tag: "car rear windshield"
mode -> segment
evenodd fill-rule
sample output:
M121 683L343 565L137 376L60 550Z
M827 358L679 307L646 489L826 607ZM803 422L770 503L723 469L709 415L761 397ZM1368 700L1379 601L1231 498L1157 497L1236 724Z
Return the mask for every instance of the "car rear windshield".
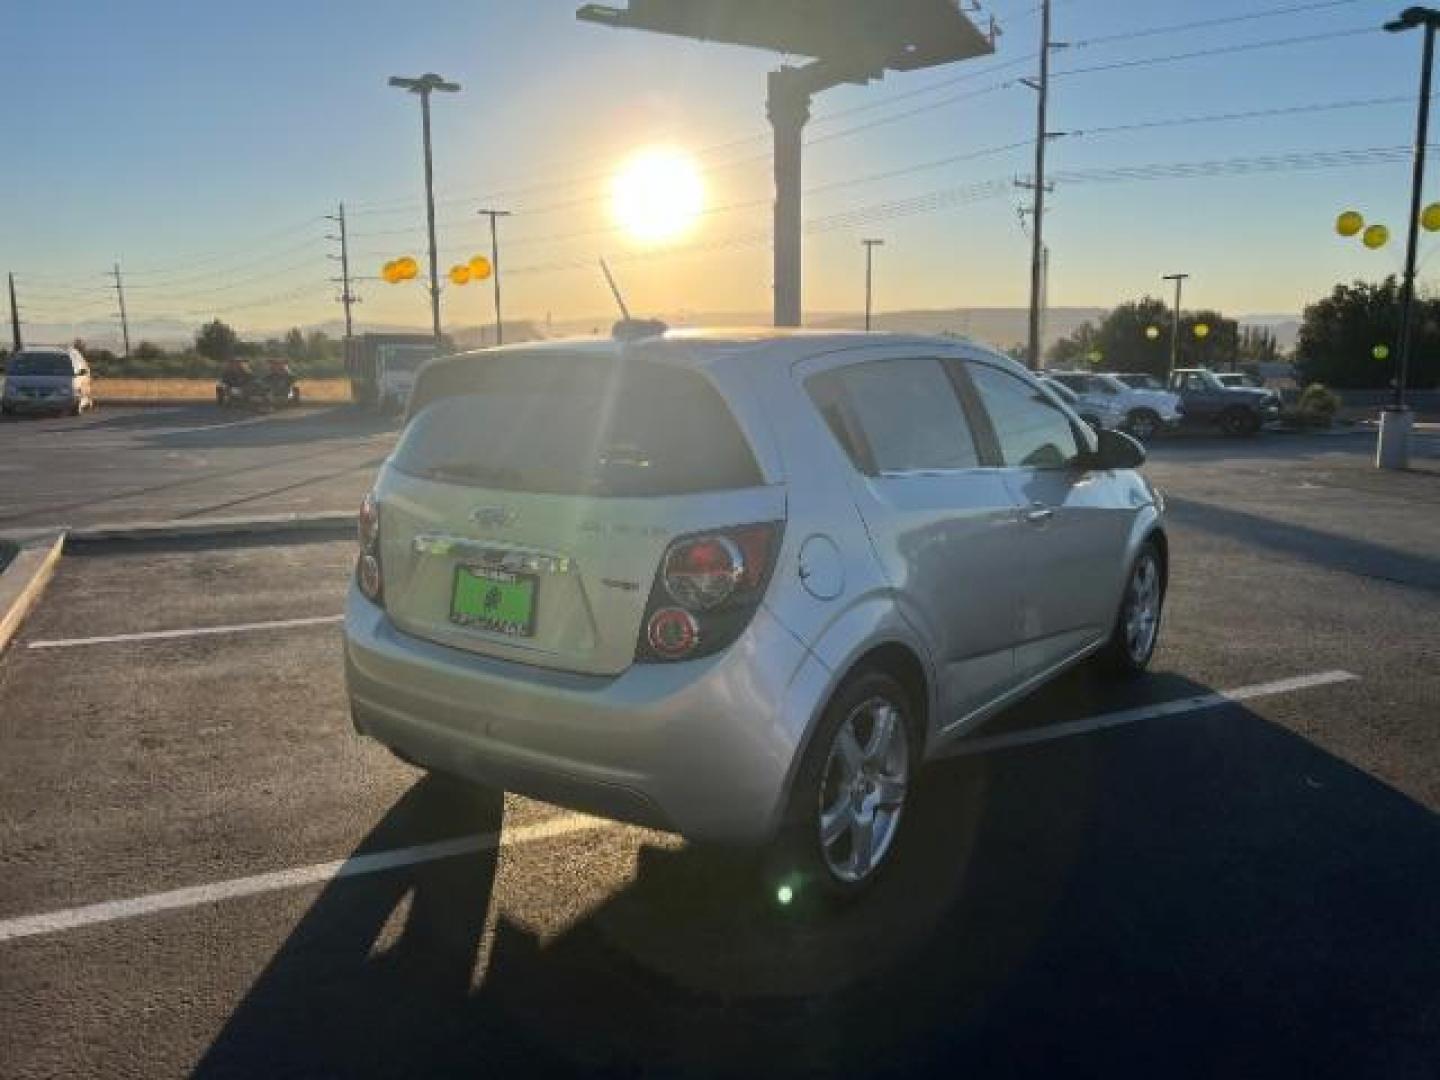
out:
M7 374L14 376L68 376L73 374L70 356L62 353L32 353L22 352L15 355L10 361Z
M752 487L764 483L750 447L720 394L702 374L680 368L630 359L514 354L502 357L457 359L426 371L411 407L416 410L391 460L398 470L415 476L494 489L544 493L639 497Z

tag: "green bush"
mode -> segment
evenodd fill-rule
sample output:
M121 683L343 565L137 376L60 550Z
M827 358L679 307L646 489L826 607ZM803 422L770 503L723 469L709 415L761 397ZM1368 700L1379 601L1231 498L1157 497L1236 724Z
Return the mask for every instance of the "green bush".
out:
M1297 406L1298 415L1306 425L1317 427L1329 427L1340 407L1341 401L1339 395L1321 383L1312 383L1305 388L1301 394Z

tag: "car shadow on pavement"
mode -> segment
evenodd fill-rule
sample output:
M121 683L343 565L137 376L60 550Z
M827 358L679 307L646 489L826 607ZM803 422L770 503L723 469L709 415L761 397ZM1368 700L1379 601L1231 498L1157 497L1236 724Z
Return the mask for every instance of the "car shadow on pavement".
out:
M758 875L745 858L709 848L642 846L633 879L556 938L541 941L500 910L483 968L471 980L497 865L490 852L329 885L251 989L198 1067L199 1075L697 1074L1295 1076L1432 1077L1440 1046L1440 825L1429 810L1237 704L1183 717L938 764L918 791L892 872L860 903L837 910L818 902L810 882ZM411 791L361 846L374 851L433 838L435 828L494 827L499 803L428 779ZM377 947L405 895L412 896L398 939Z
M1440 593L1440 559L1412 553L1370 541L1173 495L1166 495L1167 513L1172 521L1185 527L1219 535L1330 569Z

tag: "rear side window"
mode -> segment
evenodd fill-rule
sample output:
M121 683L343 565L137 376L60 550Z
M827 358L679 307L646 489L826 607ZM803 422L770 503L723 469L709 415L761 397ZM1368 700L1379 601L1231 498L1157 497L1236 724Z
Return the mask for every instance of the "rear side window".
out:
M866 473L973 468L980 464L976 443L952 382L939 361L930 357L862 362L811 377L806 383L808 393L858 469Z
M1016 376L982 363L971 363L966 369L993 426L1005 465L1036 468L1062 468L1068 466L1081 452L1080 444L1067 416L1044 396L1039 388Z
M641 497L760 486L764 481L747 441L721 395L701 373L675 367L630 359L513 354L481 359L458 358L425 372L416 395L425 403L410 422L392 457L393 466L406 474L487 488L552 494Z

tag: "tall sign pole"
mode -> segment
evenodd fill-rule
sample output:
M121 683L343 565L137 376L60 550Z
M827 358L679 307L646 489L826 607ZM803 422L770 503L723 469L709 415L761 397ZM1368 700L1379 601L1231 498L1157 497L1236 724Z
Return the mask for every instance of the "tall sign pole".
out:
M1382 413L1377 449L1377 467L1390 469L1408 468L1409 438L1413 417L1407 405L1406 391L1412 347L1418 236L1422 209L1436 30L1440 27L1440 10L1412 6L1384 27L1389 32L1401 32L1419 28L1423 30L1423 49L1405 271L1402 290L1398 365L1392 405Z

